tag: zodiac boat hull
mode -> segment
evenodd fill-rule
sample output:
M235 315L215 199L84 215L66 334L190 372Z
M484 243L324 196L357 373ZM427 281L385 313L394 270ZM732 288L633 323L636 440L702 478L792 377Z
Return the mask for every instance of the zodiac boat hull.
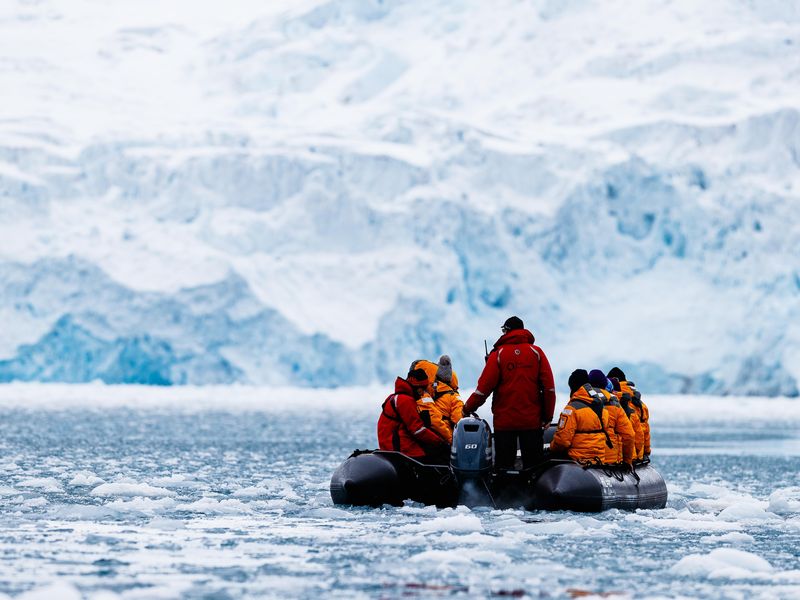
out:
M496 508L524 508L530 510L567 510L583 512L598 512L613 508L628 510L664 508L667 500L667 489L663 478L651 464L638 465L633 473L614 466L583 466L571 460L551 459L528 471L487 472L476 476L467 476L448 465L426 465L397 452L379 451L356 451L337 468L332 477L330 487L333 503L341 505L365 506L400 505L405 499L440 506L492 506Z

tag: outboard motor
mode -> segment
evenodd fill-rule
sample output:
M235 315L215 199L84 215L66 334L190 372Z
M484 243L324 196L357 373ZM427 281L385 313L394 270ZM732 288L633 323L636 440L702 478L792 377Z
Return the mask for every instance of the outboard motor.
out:
M457 424L453 433L453 439L451 447L450 465L455 475L459 488L459 504L464 504L471 507L476 506L494 506L494 502L488 486L488 480L492 463L491 433L488 424L484 420L473 417L464 417Z

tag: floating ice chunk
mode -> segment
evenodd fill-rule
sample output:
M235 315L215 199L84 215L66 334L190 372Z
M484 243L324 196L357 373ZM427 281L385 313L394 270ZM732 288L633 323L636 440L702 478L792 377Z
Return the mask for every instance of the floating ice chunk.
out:
M27 499L23 502L23 506L30 508L35 508L47 505L48 503L47 499L40 497L32 498Z
M114 482L116 483L104 483L94 488L90 493L93 496L109 497L110 496L134 497L136 496L156 498L174 496L175 493L164 488L152 486L148 484L138 483Z
M663 511L664 517L647 515L638 513L625 516L625 521L641 522L644 526L656 529L673 529L687 531L732 531L740 529L741 525L736 522L724 521L705 514L697 514L687 509L677 511L668 509Z
M63 489L59 481L53 478L28 478L21 481L16 484L16 487L36 489L45 492L62 492Z
M194 502L176 506L177 510L207 514L240 514L252 512L249 506L236 499L230 499L216 500L212 498L203 498Z
M743 545L746 544L754 543L754 538L748 534L740 532L730 532L725 534L712 536L707 536L701 539L700 541L705 544L728 543Z
M348 511L336 508L328 507L324 508L317 508L306 511L305 516L311 518L332 519L339 520L352 518L352 514Z
M156 478L151 481L155 486L173 489L185 488L194 489L203 487L203 483L197 481L193 478L189 476L181 474L174 474L167 477Z
M52 508L50 514L57 519L62 519L66 521L98 521L112 517L118 514L113 510L103 506L87 505L71 504L69 505L58 505Z
M74 486L85 486L89 487L104 483L104 480L93 473L89 471L78 471L69 482L69 485Z
M721 511L718 517L725 521L738 521L761 520L767 520L776 518L776 516L765 511L759 504L753 503L739 503L728 507Z
M769 496L769 504L768 511L782 515L800 513L800 487L790 487L776 490Z
M253 498L269 496L271 491L267 488L262 486L253 486L239 489L234 491L232 495L236 498Z
M20 493L17 489L5 486L0 486L0 497L7 496L14 496L19 494Z
M100 590L91 592L87 597L86 596L87 600L117 600L122 597L110 590Z
M696 482L691 484L687 491L691 495L706 498L719 498L731 495L731 490L722 486L717 485L698 483Z
M586 528L578 521L571 519L565 519L562 521L554 521L542 523L532 523L528 525L528 530L539 535L578 535L586 532Z
M138 496L130 500L115 500L105 505L106 508L113 510L119 513L127 513L131 512L145 514L151 514L163 512L175 508L176 502L174 499L167 497L156 499Z
M408 560L413 563L449 563L466 565L471 562L469 558L460 552L456 553L448 550L428 550L411 556Z
M774 569L766 560L755 554L741 550L730 548L718 548L707 554L691 554L684 557L671 567L670 571L678 575L693 576L705 576L711 578L730 578L735 579L751 577L755 574L771 573Z
M265 488L269 491L269 495L279 497L288 500L300 500L301 498L287 482L276 479L265 479L260 482L254 487L261 487Z
M404 526L400 528L401 531L412 532L438 532L443 531L453 533L460 533L483 532L484 528L480 520L477 516L470 514L458 514L453 516L439 517L428 520L424 520L419 523Z
M453 563L466 564L470 564L474 562L492 564L506 564L510 563L512 559L505 553L486 550L465 548L456 553L446 550L428 550L412 556L409 560L412 562L421 562L427 564L435 563L448 565Z
M55 599L62 600L83 600L79 590L69 583L56 582L52 584L34 589L23 594L17 597L17 600L51 600Z

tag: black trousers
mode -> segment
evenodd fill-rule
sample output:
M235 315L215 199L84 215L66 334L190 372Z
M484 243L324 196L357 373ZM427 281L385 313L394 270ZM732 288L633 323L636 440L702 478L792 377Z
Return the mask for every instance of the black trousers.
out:
M495 467L505 469L514 469L517 449L521 450L523 469L533 466L543 458L543 430L539 429L533 430L498 431L494 432L495 455Z

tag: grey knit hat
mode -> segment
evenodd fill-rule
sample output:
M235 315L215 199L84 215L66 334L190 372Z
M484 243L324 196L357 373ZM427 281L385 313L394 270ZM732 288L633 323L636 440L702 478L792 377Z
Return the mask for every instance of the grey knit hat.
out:
M436 375L436 378L444 382L445 383L450 384L452 380L452 365L450 357L447 355L442 355L438 361L438 367Z

